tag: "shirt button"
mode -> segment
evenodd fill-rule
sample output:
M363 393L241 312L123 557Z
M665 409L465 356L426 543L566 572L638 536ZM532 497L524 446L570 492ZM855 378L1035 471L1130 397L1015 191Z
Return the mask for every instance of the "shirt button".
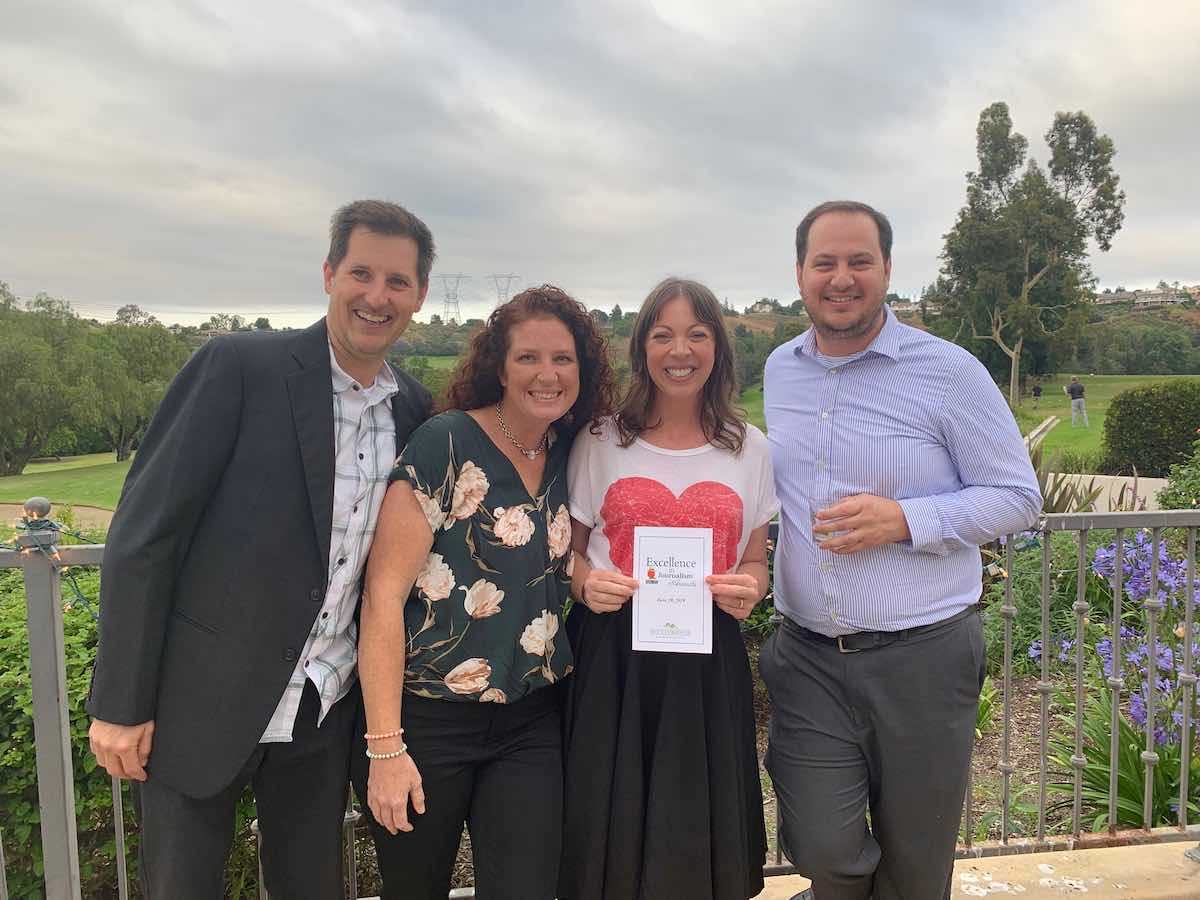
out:
M364 454L363 453L359 453L358 455L358 459L361 460L365 459L364 458Z
M329 613L324 611L321 615L322 620L323 619L327 619L329 615Z
M837 615L836 611L831 611L830 615L833 622L837 622L838 618L838 613Z
M283 660L289 662L295 662L298 658L299 655L297 649L288 647L284 650L282 656Z
M822 562L820 565L820 571L826 572L830 570L831 564L827 562Z
M312 602L320 602L322 598L322 593L319 589L315 588L310 591L310 598Z
M346 557L342 557L337 560L337 565L340 566L344 565L346 562Z
M829 370L830 374L831 374L835 375L839 373L839 369L837 368L832 368Z
M352 509L352 512L357 512L359 508L356 504Z
M355 392L360 391L360 386L357 384L353 384L352 388Z
M824 471L826 467L824 461L818 460L816 464L817 471Z
M827 419L830 415L829 411L822 411L821 416L822 419Z

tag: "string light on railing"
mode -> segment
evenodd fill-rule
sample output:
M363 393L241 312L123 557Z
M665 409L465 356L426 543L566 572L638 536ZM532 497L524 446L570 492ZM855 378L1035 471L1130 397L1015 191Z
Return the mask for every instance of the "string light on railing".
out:
M68 611L76 601L83 606L97 622L98 614L92 603L83 592L69 566L64 565L58 546L59 536L65 533L89 543L96 543L75 532L64 529L62 525L49 519L51 504L46 498L36 497L26 500L22 524L18 524L17 546L22 554L42 553L71 589L74 598L63 605Z

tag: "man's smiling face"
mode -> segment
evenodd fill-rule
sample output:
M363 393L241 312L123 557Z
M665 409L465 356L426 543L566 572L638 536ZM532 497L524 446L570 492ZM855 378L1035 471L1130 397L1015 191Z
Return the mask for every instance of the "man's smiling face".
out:
M870 216L864 213L835 211L823 214L813 222L809 232L805 258L797 266L798 282L806 309L817 331L818 345L823 351L832 350L834 355L849 355L867 347L882 327L881 309L889 286L891 262L883 257L878 228Z
M388 350L407 327L414 313L421 308L427 288L418 282L418 246L410 237L375 233L359 225L351 232L345 256L334 270L327 261L324 266L324 285L329 298L326 326L338 365L362 384L370 384L382 364Z

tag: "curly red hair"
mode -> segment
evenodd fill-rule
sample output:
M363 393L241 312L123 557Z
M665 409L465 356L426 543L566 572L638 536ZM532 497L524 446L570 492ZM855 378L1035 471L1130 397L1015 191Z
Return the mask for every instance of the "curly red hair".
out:
M509 347L509 336L513 327L530 319L550 317L561 320L574 339L580 374L579 396L568 412L554 424L558 430L572 436L586 425L594 429L598 420L612 414L616 381L608 360L606 342L597 329L594 320L582 304L554 285L545 284L525 290L494 310L483 329L473 338L467 354L458 365L446 394L445 409L472 410L499 403L503 393L500 379Z

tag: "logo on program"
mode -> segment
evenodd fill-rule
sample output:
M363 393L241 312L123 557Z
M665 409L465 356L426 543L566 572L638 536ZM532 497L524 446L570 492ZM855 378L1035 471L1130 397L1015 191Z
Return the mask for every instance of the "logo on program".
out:
M648 583L657 583L656 576L656 571L654 566L648 567L646 575Z

